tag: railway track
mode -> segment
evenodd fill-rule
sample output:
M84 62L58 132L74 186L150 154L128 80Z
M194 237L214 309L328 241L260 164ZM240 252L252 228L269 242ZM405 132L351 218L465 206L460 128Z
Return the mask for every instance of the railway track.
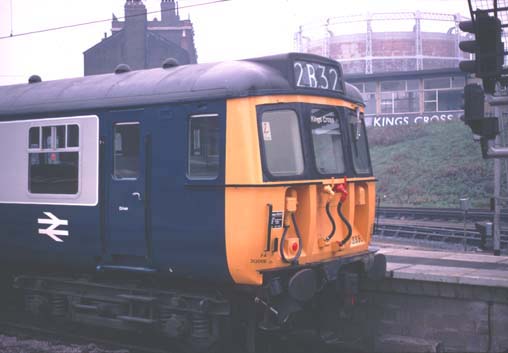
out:
M464 216L463 210L454 208L425 208L391 207L378 207L377 212L379 217L388 218L422 219L433 220L463 221ZM492 221L494 214L492 211L484 209L470 209L466 215L466 219L471 222L484 221ZM503 223L508 223L508 211L503 211L500 218Z
M87 326L60 321L50 321L36 318L23 312L11 310L0 310L0 352L3 352L1 337L15 337L20 342L18 346L8 350L9 353L55 353L52 347L58 347L56 352L61 353L73 352L92 353L173 353L190 352L189 350L177 345L171 345L157 336L143 336L137 333L131 333L119 332L109 329L92 328ZM355 352L342 342L325 345L314 336L307 332L297 337L291 336L281 338L272 342L267 351L281 353L322 353ZM247 353L245 350L233 347L222 347L226 350L219 348L218 352L231 353Z
M468 229L466 227L466 231L462 228L456 226L448 227L438 227L419 225L406 225L398 224L380 223L377 227L376 236L379 236L389 238L403 238L409 240L439 242L443 242L449 244L463 244L480 248L485 248L486 244L484 240L481 239L480 235L476 230ZM508 233L505 231L501 231L501 249L508 249Z
M462 210L458 209L428 208L415 208L383 207L377 209L378 214L377 217L375 234L382 237L421 241L439 242L450 244L460 244L482 248L486 247L487 243L493 239L483 239L476 228L474 222L492 221L494 215L490 210L472 209L466 215L466 229L464 229L464 214ZM508 231L505 227L508 222L508 213L501 213L501 249L508 249Z
M25 338L30 341L30 347L21 347L22 351L37 352L45 352L47 351L36 347L36 343L32 343L33 340L39 340L52 342L57 346L67 345L74 347L73 352L76 352L76 346L81 346L86 347L90 345L94 346L93 352L116 353L175 353L180 351L176 348L172 349L164 349L156 347L157 342L151 341L147 339L143 339L138 335L127 337L116 332L100 330L94 330L78 326L70 326L67 324L36 320L18 312L8 311L0 314L0 334L10 336Z

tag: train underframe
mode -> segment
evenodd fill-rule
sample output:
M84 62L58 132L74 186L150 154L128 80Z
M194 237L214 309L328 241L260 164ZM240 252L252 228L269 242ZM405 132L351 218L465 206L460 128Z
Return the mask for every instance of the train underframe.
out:
M153 275L134 276L129 273L84 275L80 277L60 275L23 274L14 278L14 287L20 292L25 310L38 317L66 320L82 324L158 335L190 351L200 352L209 351L234 351L239 347L250 352L263 351L267 341L300 330L314 330L323 342L334 342L334 324L342 312L355 302L359 281L364 275L375 279L384 276L386 268L386 259L372 250L351 257L335 259L331 261L301 266L297 265L263 272L264 282L262 287L242 286L220 287L194 283L176 282Z

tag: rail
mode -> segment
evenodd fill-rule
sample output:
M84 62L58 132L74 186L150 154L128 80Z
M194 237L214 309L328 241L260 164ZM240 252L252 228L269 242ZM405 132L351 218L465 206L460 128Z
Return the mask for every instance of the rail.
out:
M403 217L405 218L434 220L438 219L443 220L443 219L450 220L463 221L464 217L464 212L462 209L454 208L422 208L400 207L378 207L377 212L380 217L389 218ZM469 209L466 214L466 220L470 222L485 221L493 220L494 212L486 209ZM508 223L508 211L502 211L500 221Z

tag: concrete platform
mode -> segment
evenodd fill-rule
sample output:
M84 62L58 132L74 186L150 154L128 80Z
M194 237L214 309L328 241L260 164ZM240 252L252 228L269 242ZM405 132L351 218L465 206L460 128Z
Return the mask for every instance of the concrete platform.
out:
M354 337L359 351L372 352L508 352L508 255L496 256L473 249L466 253L463 249L424 249L421 245L393 243L376 239L373 246L387 256L387 276L381 280L366 279L360 282L359 303L352 311L352 316L338 331L345 332L352 331L350 337Z
M387 277L397 279L424 281L459 284L504 288L508 288L508 256L496 256L482 253L434 250L424 250L383 243L379 243L374 245L379 248L379 252L387 255Z

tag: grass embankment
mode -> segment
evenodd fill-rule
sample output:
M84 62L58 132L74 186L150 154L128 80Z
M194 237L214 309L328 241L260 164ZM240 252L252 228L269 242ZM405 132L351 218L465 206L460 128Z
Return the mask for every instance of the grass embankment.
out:
M378 180L377 191L381 199L381 206L442 207L459 207L459 199L465 197L470 199L472 207L489 208L489 199L493 194L493 163L482 158L479 142L474 142L469 128L459 121L452 122L415 126L372 128L368 131L374 173Z

